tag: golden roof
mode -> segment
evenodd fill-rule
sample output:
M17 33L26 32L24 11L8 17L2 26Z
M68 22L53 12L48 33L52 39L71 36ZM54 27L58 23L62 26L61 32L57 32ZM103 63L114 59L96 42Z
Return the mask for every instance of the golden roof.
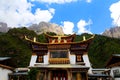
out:
M30 42L35 44L42 45L48 45L55 44L53 45L62 44L79 44L88 43L92 41L95 36L96 35L92 35L90 38L86 39L84 38L82 41L74 42L61 43L43 43L39 42L34 39L32 40L28 38L27 37L26 35L25 38L25 39ZM55 37L57 36L52 36ZM66 35L65 37L67 37ZM72 36L73 36L73 35L72 34Z

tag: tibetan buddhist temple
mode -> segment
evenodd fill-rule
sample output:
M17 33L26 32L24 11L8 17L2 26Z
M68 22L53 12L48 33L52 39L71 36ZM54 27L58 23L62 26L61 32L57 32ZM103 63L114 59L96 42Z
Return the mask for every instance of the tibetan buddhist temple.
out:
M107 63L106 62L106 66L109 70L110 68L109 72L110 76L115 80L120 80L120 54L112 54Z
M40 70L40 74L38 76L39 79L37 80L88 80L88 73L91 73L91 68L88 56L88 49L90 44L94 37L94 35L93 34L90 38L86 39L84 35L83 38L83 40L78 42L74 42L75 34L68 36L51 36L47 34L44 34L46 38L47 42L48 43L43 43L36 41L36 38L32 39L32 40L26 37L24 38L31 43L32 51L33 51L32 54L30 63L29 67L32 68L38 68Z

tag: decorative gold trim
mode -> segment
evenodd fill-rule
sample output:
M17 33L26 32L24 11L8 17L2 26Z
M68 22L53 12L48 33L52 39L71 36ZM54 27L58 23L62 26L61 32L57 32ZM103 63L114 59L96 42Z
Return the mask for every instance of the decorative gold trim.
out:
M45 45L49 45L56 44L54 45L63 44L74 44L85 43L91 41L95 36L94 34L93 36L89 38L84 41L83 39L83 41L73 42L61 43L41 43L36 41L35 43L34 41L30 39L25 36L25 39L30 42L37 44Z
M53 38L60 37L68 38L69 37L73 37L77 34L68 35L70 36L60 35L52 36L46 33L43 34L47 37Z
M49 63L52 64L69 64L70 63L69 58L49 58Z

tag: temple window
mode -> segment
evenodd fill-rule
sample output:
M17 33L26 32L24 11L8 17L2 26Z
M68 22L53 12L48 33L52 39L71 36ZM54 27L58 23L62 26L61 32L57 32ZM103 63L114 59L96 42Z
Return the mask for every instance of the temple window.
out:
M38 55L37 60L38 63L43 63L43 55Z
M51 39L49 39L49 43L52 43L53 40Z
M117 77L115 78L120 77L120 73L119 69L114 69L116 70L113 70L114 77Z
M58 43L58 39L55 39L55 43Z
M83 62L83 60L82 55L78 54L76 56L76 62Z
M53 51L50 51L50 58L68 58L68 51L64 50L63 51L61 50L57 50Z

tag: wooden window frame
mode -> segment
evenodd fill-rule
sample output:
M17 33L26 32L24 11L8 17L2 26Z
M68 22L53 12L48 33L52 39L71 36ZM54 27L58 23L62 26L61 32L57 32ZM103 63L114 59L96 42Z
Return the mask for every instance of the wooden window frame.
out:
M83 62L83 55L81 54L76 54L76 62ZM81 59L78 59L79 58Z
M69 58L69 51L67 50L50 50L49 53L50 51L49 58L53 58L55 57L51 57L51 52L58 51L66 51L67 53L67 57L64 58ZM58 58L60 58L59 56Z
M44 55L37 55L37 61L35 62L39 63L43 63L44 61Z

